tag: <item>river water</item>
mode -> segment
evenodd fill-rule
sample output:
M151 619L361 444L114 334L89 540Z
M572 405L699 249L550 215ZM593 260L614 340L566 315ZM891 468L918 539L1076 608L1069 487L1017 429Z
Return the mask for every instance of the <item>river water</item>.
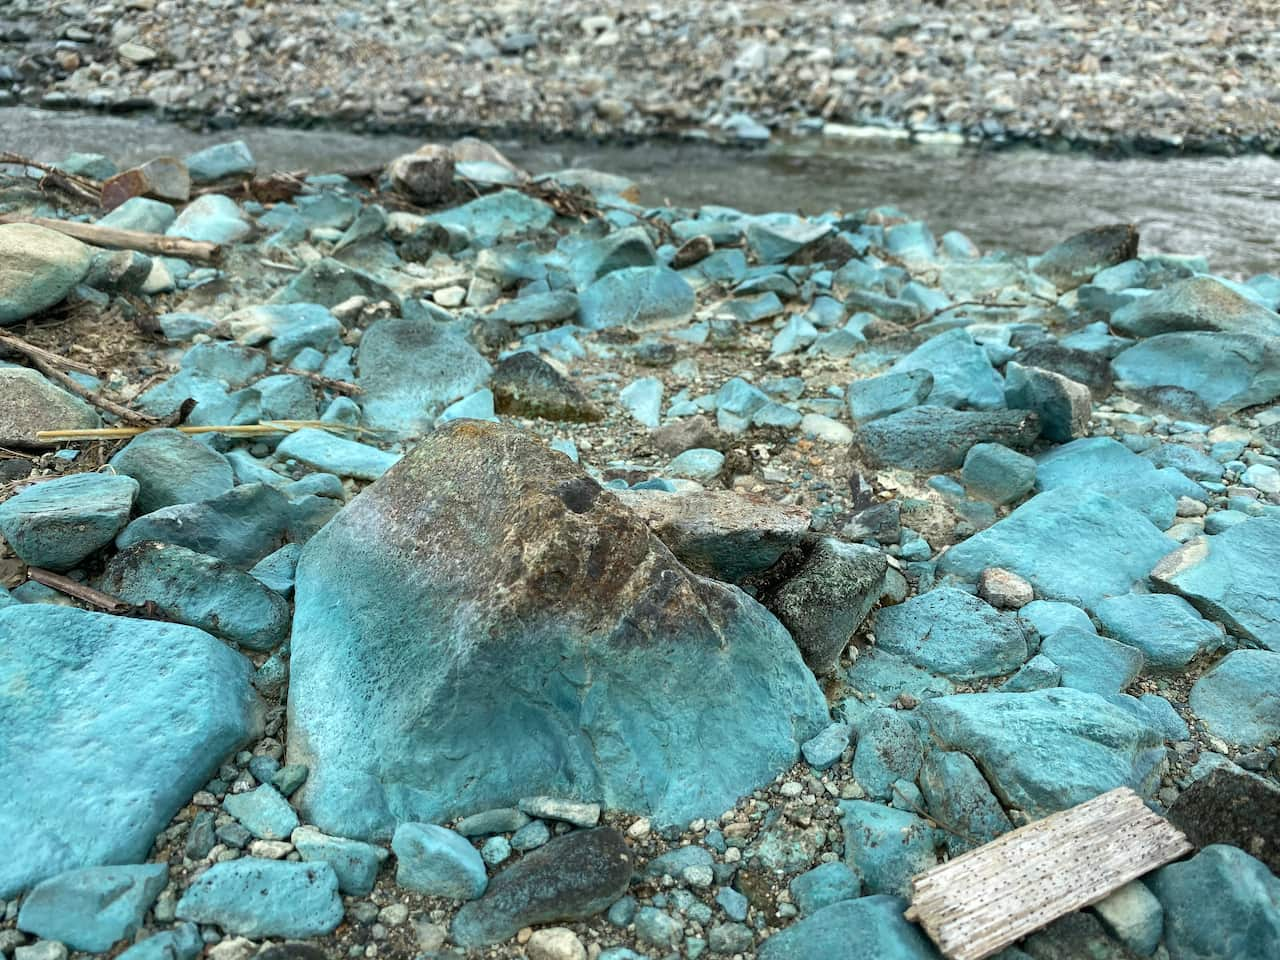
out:
M1077 152L1054 153L1029 149L994 150L947 144L916 144L884 138L840 139L815 137L753 151L731 150L697 142L640 144L636 146L499 142L512 159L535 172L571 167L590 167L629 177L638 183L645 202L693 206L716 202L752 212L799 210L807 213L890 204L928 222L937 235L952 228L965 232L983 248L1036 254L1072 232L1106 223L1133 221L1141 227L1142 251L1207 255L1214 270L1234 276L1280 272L1280 159L1265 156L1108 159ZM254 127L218 132L198 132L152 119L46 112L25 108L0 108L0 147L51 162L73 151L101 152L128 164L166 153L180 155L227 139L244 138L264 169L327 171L375 166L420 144L411 137Z

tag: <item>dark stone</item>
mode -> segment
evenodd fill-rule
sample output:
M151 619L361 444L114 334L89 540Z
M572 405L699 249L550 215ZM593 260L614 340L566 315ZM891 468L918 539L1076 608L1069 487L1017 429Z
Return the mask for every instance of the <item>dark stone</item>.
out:
M650 440L658 451L669 457L674 457L690 449L712 449L724 452L726 440L707 417L699 415L694 417L679 420L653 430L650 434Z
M288 942L268 946L256 954L254 960L327 960L328 955L321 948L314 945L302 942Z
M586 919L600 913L625 893L631 878L633 858L622 835L611 827L575 832L548 842L490 880L485 896L465 905L452 922L451 936L458 945L471 948L499 942L516 934L521 928L537 924Z
M853 443L854 458L872 467L897 467L920 471L942 472L960 469L969 449L979 443L998 443L1017 450L1025 450L1040 436L1040 419L1028 410L957 411L946 407L920 406L859 425Z
M689 239L676 251L670 264L675 270L683 269L696 264L707 258L714 250L714 244L710 236L700 235Z
M1051 371L1088 386L1096 398L1104 398L1112 392L1113 378L1109 360L1099 354L1072 348L1050 341L1044 341L1024 348L1013 359L1019 364Z
M1139 960L1139 956L1108 935L1097 917L1090 913L1078 912L1063 916L1042 930L1032 935L1021 944L1022 949L1035 960Z
M495 367L491 381L496 411L501 414L559 421L582 422L594 422L603 419L604 412L586 396L581 389L532 352L519 352L502 361Z
M1240 848L1264 863L1274 873L1280 874L1280 789L1259 776L1227 769L1219 769L1196 781L1181 794L1169 810L1168 817L1196 846L1202 848L1214 844L1227 844Z
M424 224L400 244L399 254L402 259L408 262L425 263L436 251L447 251L451 248L452 239L448 230L442 225L432 222Z
M1048 279L1065 292L1080 286L1102 270L1136 257L1139 243L1139 232L1134 224L1117 224L1093 228L1075 235L1049 249L1040 257L1034 271Z

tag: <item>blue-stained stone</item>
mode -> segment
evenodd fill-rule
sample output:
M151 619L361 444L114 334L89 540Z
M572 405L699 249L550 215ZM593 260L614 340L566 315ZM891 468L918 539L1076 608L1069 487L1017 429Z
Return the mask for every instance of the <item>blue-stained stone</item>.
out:
M399 308L402 300L390 286L371 273L357 269L341 261L326 257L310 263L299 273L295 274L288 284L273 295L270 302L274 304L290 304L303 303L334 307L354 297L363 297L373 302L386 301ZM411 311L407 308L403 311L407 317Z
M570 257L569 271L574 286L580 290L584 289L607 274L617 270L639 267L653 267L661 265L648 234L642 226L634 226L613 232L599 239L580 239Z
M1164 912L1164 944L1171 960L1236 960L1276 956L1280 950L1280 881L1265 865L1239 848L1213 843L1189 859L1163 867L1143 880L1160 902Z
M746 226L746 238L748 247L760 263L778 263L787 259L804 247L832 233L834 228L829 224L813 223L794 215L774 214L750 219Z
M1042 654L1037 654L1020 667L1018 671L998 688L1004 692L1025 692L1061 686L1062 670L1053 660Z
M511 839L513 849L523 852L535 849L544 845L550 840L550 829L543 820L532 820L516 830Z
M188 340L196 334L209 332L216 325L214 320L201 314L186 312L169 312L155 317L163 336L170 341L179 341Z
M937 960L938 954L920 928L904 919L907 902L892 896L869 896L837 902L819 910L771 937L762 944L757 954L760 960L828 960L861 957L878 960Z
M1045 600L1034 600L1018 610L1017 617L1032 626L1040 637L1047 637L1061 629L1071 627L1090 632L1093 626L1088 614L1080 608L1069 603Z
M645 869L645 876L652 878L661 878L664 874L679 879L684 871L691 867L713 866L714 860L710 852L702 846L690 845L675 848L649 861Z
M1160 534L1144 516L1100 492L1064 487L1038 494L1001 521L948 550L938 562L938 572L974 583L986 567L1001 567L1028 579L1038 596L1092 608L1108 596L1129 593L1136 582L1142 582L1161 559L1177 547L1176 542Z
M802 415L791 407L771 400L756 410L751 417L751 422L753 426L786 430L792 430L799 426L803 419Z
M886 706L872 710L858 723L857 742L852 765L852 774L870 797L885 800L891 797L893 784L899 780L914 781L919 771L924 752L918 730L903 712L891 709Z
M109 562L101 583L102 590L138 607L152 601L166 618L200 628L256 651L270 651L288 636L290 621L289 603L248 574L221 561L177 545L143 541L121 551Z
M223 807L258 839L275 840L287 839L299 825L298 817L288 802L270 784L264 784L246 793L227 795Z
M1139 675L1143 665L1143 655L1139 649L1096 634L1091 630L1086 631L1067 627L1042 640L1040 651L1061 669L1060 685L1104 696L1118 694Z
M908 262L931 261L935 259L937 254L937 246L934 236L925 223L920 221L914 221L889 227L886 231L886 238L889 252Z
M1237 523L1215 535L1197 538L1163 559L1151 574L1153 586L1160 591L1178 594L1186 599L1207 618L1223 622L1229 631L1270 650L1280 651L1280 518L1263 516Z
M118 474L134 478L139 486L136 502L138 513L145 514L163 507L213 498L230 490L234 480L231 466L224 456L178 431L169 429L154 429L137 436L109 461Z
M201 184L213 182L233 176L252 177L256 170L256 163L248 146L242 139L213 145L189 155L184 159L193 183Z
M757 296L739 297L726 301L720 311L732 317L742 324L752 324L780 314L785 310L781 300L775 293L770 292Z
M935 336L893 365L890 371L895 373L926 369L933 375L933 387L927 398L929 403L953 408L982 410L1003 408L1006 404L1003 379L993 367L986 353L965 330L956 329Z
M639 904L634 897L628 895L622 897L612 904L607 911L606 918L613 926L624 927L633 922Z
M1009 361L1005 367L1005 403L1012 408L1034 411L1040 417L1043 437L1056 442L1067 442L1087 432L1092 405L1091 395L1088 387L1058 373Z
M863 652L846 674L846 681L851 688L864 696L846 699L843 706L848 718L855 725L880 701L892 704L903 691L920 700L954 693L954 687L950 681L920 668L900 657L874 647Z
M1267 650L1237 650L1230 653L1193 685L1189 701L1192 712L1202 720L1209 732L1231 744L1246 746L1260 746L1280 738L1280 653Z
M341 476L348 476L365 480L375 480L398 462L400 456L357 441L338 436L322 429L309 427L289 433L276 449L277 457L295 459L316 469Z
M361 340L358 383L364 391L361 400L366 425L376 430L382 439L401 439L428 433L437 416L452 402L475 392L489 381L491 366L462 336L441 325L398 319L385 319L371 325Z
M724 383L716 395L716 409L739 417L748 418L757 410L769 402L769 395L741 378L734 377Z
M162 235L173 223L178 214L171 205L158 200L142 197L132 197L97 221L97 225L106 228L137 231Z
M1171 467L1178 470L1193 480L1202 481L1219 481L1225 469L1221 462L1193 447L1178 443L1162 443L1145 455L1158 467Z
M154 934L139 942L118 956L117 960L196 960L203 952L205 946L198 927L191 923L180 923L171 928Z
M848 724L833 723L812 739L805 742L802 746L802 754L806 762L816 770L825 770L837 761L850 744L851 728Z
M509 840L501 836L494 836L485 841L481 849L481 856L485 863L491 866L497 866L509 859L512 853L512 846Z
M384 848L354 840L326 835L310 827L299 827L292 832L290 839L304 861L327 863L332 867L337 878L339 890L348 895L361 896L369 893L373 888L380 865L389 855Z
M1034 819L1080 803L1118 786L1129 786L1142 796L1150 796L1157 787L1165 757L1164 737L1157 728L1098 696L1066 687L1031 692L964 694L925 701L918 709L938 746L970 755L1004 806L1018 808Z
M199 876L178 902L175 913L179 919L218 925L226 934L253 938L319 936L332 932L342 920L343 908L335 872L328 863L279 861L254 858L244 858L216 864Z
M840 861L833 861L823 864L793 878L788 885L792 900L803 915L808 916L834 903L858 898L861 894L861 882L857 874L846 864Z
M692 317L695 305L694 291L680 274L666 267L632 267L610 272L582 291L579 297L579 320L587 329L601 329L617 326L640 330L682 325Z
M791 353L797 352L813 343L818 338L818 330L809 321L798 315L793 315L787 322L783 329L775 335L771 343L771 357L776 357Z
M234 200L219 194L206 194L195 199L186 206L165 232L166 236L219 244L229 244L244 239L253 228L251 223Z
M966 489L975 496L999 504L1009 504L1021 498L1033 489L1036 478L1036 462L1031 458L1000 444L980 443L972 447L966 455L962 470L962 479Z
M237 568L247 569L281 546L289 529L288 502L284 494L270 487L257 483L239 486L216 498L192 504L183 504L162 508L132 522L116 538L116 547L123 549L145 541L172 543L220 559Z
M639 944L661 949L672 950L677 949L683 939L683 925L668 913L654 907L646 906L639 909L634 922L636 938Z
M715 479L719 474L725 459L723 454L713 449L693 448L674 457L663 471L673 477L691 479L706 483Z
M1013 829L1013 825L992 793L989 785L971 758L964 753L939 750L932 750L925 759L920 772L920 786L930 817L947 833L946 842L950 855L954 857L970 849L980 846Z
M871 802L858 800L839 802L844 840L844 860L861 876L864 888L868 893L904 895L910 891L910 877L935 865L938 859L937 850L944 838L941 832L913 813ZM819 911L814 917L822 916L823 911Z
M293 201L298 213L311 229L326 227L344 230L351 224L363 206L358 198L333 190L326 190L320 193L300 195Z
M238 342L252 346L265 344L273 360L284 362L290 360L303 349L308 348L324 351L336 346L342 325L323 305L312 303L290 303L253 306L237 311L224 319L228 330Z
M933 375L927 368L897 372L893 372L866 379L853 381L849 386L846 395L851 415L855 421L863 422L873 420L924 403L933 389Z
M869 422L860 421L854 439L854 451L868 466L883 466L929 472L949 471L961 468L968 451L978 443L997 443L1016 448L1026 448L1039 436L1039 419L1027 411L1003 410L963 411L940 406L924 405L909 408Z
M302 420L309 421L318 419L319 414L312 383L305 378L291 374L282 374L263 378L254 383L253 388L259 392L261 415L264 420Z
M103 952L122 939L131 938L141 926L147 911L166 884L168 876L167 863L141 865L90 867L69 871L45 880L32 889L23 900L18 917L18 928L46 940L60 941L76 951Z
M1206 331L1275 337L1280 336L1280 315L1245 297L1217 278L1205 276L1196 276L1168 285L1114 312L1109 323L1120 334L1144 338L1184 331Z
M1136 454L1110 437L1080 438L1057 448L1038 458L1036 482L1038 490L1051 490L1063 487L1098 490L1144 514L1158 527L1165 529L1172 524L1178 495L1206 500L1204 489L1173 468L1157 469L1150 459Z
M663 382L655 377L644 377L633 382L619 392L619 402L635 419L645 426L655 428L660 424Z
M309 474L295 481L289 482L281 489L291 501L309 496L322 497L341 501L345 500L345 491L341 478L331 473L318 472Z
M417 892L458 900L471 900L480 897L485 891L487 880L484 862L479 853L467 840L456 833L440 826L409 822L398 826L391 845L397 859L396 881L398 885Z
M297 764L286 764L280 768L271 780L271 784L285 797L291 796L306 781L309 771L305 765Z
M551 324L571 320L577 316L579 307L577 295L570 291L558 290L541 293L524 295L503 304L492 312L489 317L496 320L502 320L514 327L532 324Z
M457 419L475 419L499 422L495 412L495 398L492 390L484 388L458 400L446 407L437 420L437 424Z
M142 410L156 417L168 417L176 413L189 398L197 402L186 422L190 425L240 425L258 422L261 418L260 395L256 389L248 388L229 393L223 381L192 370L180 370L177 374L140 395L138 405Z
M470 235L484 241L544 229L555 220L555 211L547 204L514 190L505 189L495 193L484 195L461 206L431 215L428 220L443 226L462 228Z
M973 679L996 676L1014 671L1028 656L1026 631L1015 617L1002 614L977 597L957 589L943 587L921 594L902 604L883 608L876 613L875 628L878 649L904 657L919 666L953 679Z
M530 817L518 809L511 807L507 808L498 808L473 814L462 819L456 826L456 832L467 837L513 832L518 830L530 823Z
M1118 354L1111 363L1116 378L1138 389L1173 386L1193 393L1208 407L1230 413L1248 406L1270 402L1280 395L1280 337L1206 332L1166 333L1144 340Z
M747 918L749 903L747 897L730 887L721 887L716 894L716 902L731 920L743 921Z
M26 564L58 571L68 570L93 553L108 544L127 523L139 486L133 478L99 473L86 473L60 477L32 485L0 505L0 533L20 559Z
M250 686L251 664L224 644L194 628L155 621L120 618L76 609L43 605L10 605L0 610L0 689L5 689L5 737L0 743L0 764L11 782L25 787L0 793L0 834L8 838L7 854L0 862L0 897L11 897L44 878L78 867L142 861L173 814L212 777L225 757L262 730L261 707Z
M1113 935L1140 956L1151 956L1159 945L1163 931L1163 910L1157 898L1139 881L1132 881L1093 906L1094 911Z
M1217 648L1225 639L1221 628L1203 619L1187 601L1178 596L1163 594L1129 594L1106 599L1096 606L1095 612L1104 632L1115 639L1141 650L1149 668L1159 671L1181 670L1198 654Z

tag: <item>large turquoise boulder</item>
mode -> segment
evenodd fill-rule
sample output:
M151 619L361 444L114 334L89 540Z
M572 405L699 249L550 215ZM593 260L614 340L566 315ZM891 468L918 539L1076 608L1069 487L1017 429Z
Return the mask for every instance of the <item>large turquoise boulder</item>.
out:
M1233 846L1213 844L1187 860L1165 866L1144 881L1159 900L1164 912L1164 943L1171 960L1235 960L1280 956L1280 880L1255 858Z
M1245 746L1262 746L1280 738L1280 653L1267 650L1237 650L1230 653L1193 685L1189 700L1192 712L1202 720L1209 732L1230 743Z
M555 212L551 206L515 190L504 189L475 199L463 205L431 216L429 220L442 226L461 228L473 237L486 241L545 228L555 220Z
M1127 336L1143 338L1183 331L1204 331L1280 336L1280 315L1243 296L1215 278L1207 276L1195 276L1172 284L1123 306L1112 314L1110 324L1114 330Z
M1144 659L1142 652L1137 648L1097 634L1091 629L1064 628L1046 637L1041 644L1040 653L1060 668L1059 685L1105 696L1118 694L1136 678L1143 667Z
M109 561L100 585L105 592L140 607L151 601L166 618L193 626L233 641L250 650L269 651L286 638L291 623L288 601L262 584L257 578L220 560L173 544L145 541L122 550Z
M981 571L996 566L1016 573L1031 582L1038 598L1064 601L1091 609L1108 596L1130 593L1134 584L1144 581L1154 565L1177 547L1176 542L1163 535L1141 514L1098 491L1065 487L1038 494L1000 521L947 551L938 562L938 572L975 584Z
M1140 512L1161 529L1167 529L1174 521L1177 498L1183 496L1201 500L1207 499L1203 488L1178 470L1168 467L1157 468L1152 459L1135 454L1118 441L1107 437L1081 438L1048 451L1036 460L1036 488L1041 491L1069 488L1098 490Z
M932 867L938 862L938 852L944 841L943 834L932 823L909 811L864 800L852 800L839 802L844 842L844 860L860 875L865 892L908 896L911 877Z
M252 663L221 642L192 627L154 621L120 618L61 606L22 604L0 608L0 709L6 734L0 740L0 765L7 787L0 794L0 835L6 838L5 856L0 859L0 897L11 897L45 878L79 867L139 862L146 857L157 834L230 755L262 730L261 706L251 687Z
M234 483L232 467L220 453L176 430L168 429L154 429L137 436L109 461L111 465L120 475L132 477L139 485L136 503L138 513L145 514L163 507L213 498L230 490Z
M332 932L343 919L343 907L334 870L328 863L278 861L250 857L215 864L199 876L178 901L176 917L204 924L216 924L227 934L254 938L319 936Z
M96 473L84 473L61 477L32 485L0 505L0 533L25 564L60 571L69 569L110 542L127 523L139 487L136 481L128 477Z
M938 960L939 955L920 928L903 918L908 902L893 896L877 895L842 901L827 906L769 938L758 950L759 960Z
M88 274L94 250L79 241L42 226L25 223L0 224L0 292L0 326L7 325L31 316L61 301Z
M491 375L491 366L459 333L435 323L398 319L386 319L373 323L362 337L358 359L359 376L357 381L364 392L360 399L365 425L375 430L381 439L402 439L421 435L430 431L437 417L449 404L483 387Z
M916 471L945 472L960 469L968 453L975 445L993 443L1016 449L1027 449L1040 435L1039 418L1032 412L1011 410L956 410L931 404L912 407L893 414L858 424L852 446L854 457L869 466L903 468Z
M1259 336L1251 334L1196 332L1165 333L1142 341L1118 354L1111 363L1115 378L1139 390L1174 386L1193 394L1208 407L1230 413L1249 406L1270 402L1280 395L1280 336Z
M1029 655L1026 632L1018 618L1001 613L979 598L958 589L943 587L919 595L901 604L881 608L876 614L874 627L879 650L898 655L925 669L952 679L967 680L998 676L1015 671Z
M692 317L696 303L693 289L680 274L664 266L651 267L629 267L610 272L581 291L579 298L579 318L581 325L592 330L618 326L641 331L681 325Z
M1150 574L1154 589L1182 596L1206 617L1224 623L1232 633L1272 650L1280 651L1280 518L1258 517L1235 524L1214 535L1198 537L1164 558Z
M599 802L674 822L717 813L794 762L803 743L830 722L822 694L787 633L768 612L736 588L700 578L686 570L637 517L566 459L515 427L460 419L444 424L306 544L298 567L289 700L290 758L313 771L299 795L304 816L323 830L357 838L385 837L402 821L434 822L545 795Z
M18 919L18 928L43 939L59 941L74 949L92 952L105 952L119 940L132 937L142 924L146 913L168 881L168 865L163 863L141 865L88 867L66 872L41 882L24 897Z
M947 750L964 752L972 757L1004 806L1018 808L1034 819L1080 803L1118 786L1128 786L1147 797L1158 787L1166 751L1160 730L1099 696L1065 687L1021 693L962 694L925 701L918 709L937 744Z
M1224 639L1221 627L1206 620L1183 598L1167 594L1139 594L1135 593L1109 598L1096 605L1095 612L1104 631L1113 638L1142 651L1147 666L1154 671L1175 671L1184 668L1195 656L1219 646Z
M1006 405L1004 381L993 367L986 351L963 329L955 329L937 335L894 364L891 373L927 370L933 377L933 387L927 399L930 404L955 408L981 410L1002 408Z

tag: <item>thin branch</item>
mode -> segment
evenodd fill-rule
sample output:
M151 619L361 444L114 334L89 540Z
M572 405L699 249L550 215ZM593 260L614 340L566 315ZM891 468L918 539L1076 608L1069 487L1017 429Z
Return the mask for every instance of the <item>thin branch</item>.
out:
M115 229L94 224L75 222L16 214L0 215L0 223L30 223L50 229L92 245L112 249L127 249L155 255L171 256L188 260L214 261L221 255L221 248L218 244L138 231Z
M276 371L270 371L257 375L245 385L249 386L260 380L278 373L296 376L307 379L326 389L336 393L347 395L358 395L364 392L360 386L351 382L324 376L318 373L290 367L283 367Z
M1005 303L977 300L970 300L956 302L937 309L909 325L912 329L930 322L940 316L962 307L975 306L991 309L1020 309L1034 305L1026 303Z
M0 152L0 164L11 164L40 170L46 175L41 181L42 186L47 180L49 185L79 199L89 202L96 206L101 203L101 185L98 181L65 172L52 165L39 162L11 152Z
M123 614L132 610L133 606L117 598L87 586L61 574L37 567L28 567L28 575L30 579L82 601L98 609L115 614Z
M30 343L4 331L0 331L0 347L7 347L18 353L33 359L38 358L48 363L89 375L96 375L97 371L88 365L62 356Z
M271 436L307 428L319 429L338 434L349 433L361 434L374 432L364 428L317 420L270 420L254 424L234 425L182 425L171 428L188 435L216 433L236 437L248 437ZM84 440L125 439L134 437L163 425L158 424L148 427L116 427L38 431L35 439L41 443Z

